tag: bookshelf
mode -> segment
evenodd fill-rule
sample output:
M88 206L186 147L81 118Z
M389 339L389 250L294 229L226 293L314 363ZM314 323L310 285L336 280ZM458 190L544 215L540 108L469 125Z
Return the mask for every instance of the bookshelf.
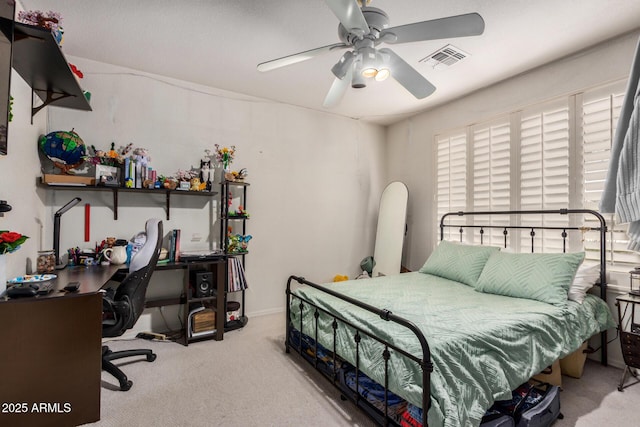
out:
M226 256L221 256L215 259L192 262L177 261L158 265L155 270L183 270L183 288L181 294L172 298L150 299L145 301L145 308L152 308L173 305L183 305L182 326L179 330L165 332L173 340L186 346L193 342L212 339L217 340L223 340L225 329L219 325L224 325L226 318L225 298L226 262ZM205 310L213 313L213 327L209 327L204 331L195 331L193 326L200 321L196 315L200 316L208 314ZM206 291L200 292L196 290L203 281L207 281Z
M247 236L247 222L250 217L246 214L247 202L247 191L250 184L243 181L234 181L225 180L221 181L220 202L220 237L221 247L227 258L225 304L226 308L228 294L240 293L240 317L236 320L225 322L225 331L230 331L244 327L248 323L248 318L245 313L245 294L248 284L244 273L248 251L240 248L230 246L228 234L230 229L243 236ZM240 209L230 210L230 201L234 196L238 196ZM239 193L231 194L239 189Z

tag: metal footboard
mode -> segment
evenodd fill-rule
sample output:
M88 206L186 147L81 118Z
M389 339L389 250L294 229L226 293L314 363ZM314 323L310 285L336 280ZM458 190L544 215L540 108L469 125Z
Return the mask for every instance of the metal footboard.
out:
M360 372L359 349L360 342L363 336L370 338L382 344L384 348L382 355L385 363L384 387L385 391L383 421L383 425L388 425L391 420L388 411L388 364L391 351L397 352L418 364L422 372L422 406L423 412L422 425L427 426L427 414L430 407L430 374L433 370L429 346L425 337L414 323L394 314L388 310L377 308L308 281L301 277L291 275L288 280L286 289L287 301L286 311L287 319L285 346L285 351L289 354L291 346L302 355L303 349L302 337L303 332L314 339L313 364L315 369L322 372L318 367L318 319L321 312L332 318L333 340L333 348L329 349L333 356L333 371L330 376L323 372L325 377L344 394L357 405L361 406L363 401L359 393L358 373ZM291 284L294 280L301 284L307 285L375 314L384 320L392 322L407 328L415 334L422 348L422 357L410 354L404 350L359 328L350 322L321 308L304 298L291 292ZM339 323L346 325L356 331L353 337L356 357L355 363L356 385L354 393L350 395L346 393L339 387L336 348L336 336ZM291 319L291 306L292 298L299 300L300 320L298 330L300 338L298 343L290 342L293 325ZM303 324L303 311L305 304L313 308L314 324L314 331L304 331Z

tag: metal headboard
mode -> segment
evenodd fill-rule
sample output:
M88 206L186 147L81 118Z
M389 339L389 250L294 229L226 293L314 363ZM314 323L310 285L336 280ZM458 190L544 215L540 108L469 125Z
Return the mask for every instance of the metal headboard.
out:
M566 252L567 246L568 231L584 231L586 227L570 226L521 225L517 224L511 225L471 224L447 223L447 219L453 221L454 217L495 216L501 215L508 216L516 216L520 218L526 215L592 215L599 223L600 227L589 227L589 231L599 231L600 277L598 285L600 289L600 298L607 301L606 260L606 236L607 230L606 221L600 213L592 210L582 209L561 209L557 210L534 210L508 211L450 212L443 215L440 221L440 240L444 240L445 228L457 228L460 236L460 241L463 241L464 229L477 229L480 235L481 244L484 244L484 234L486 229L503 229L504 245L506 248L510 230L528 230L531 237L531 253L535 247L535 240L538 230L558 230L562 239L563 252ZM601 335L601 361L603 365L607 365L607 336L605 330Z

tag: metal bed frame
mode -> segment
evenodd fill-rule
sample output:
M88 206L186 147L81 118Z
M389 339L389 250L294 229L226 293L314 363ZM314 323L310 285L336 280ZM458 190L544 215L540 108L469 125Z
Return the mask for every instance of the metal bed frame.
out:
M388 363L390 356L390 350L396 351L418 364L422 371L422 406L423 410L422 425L427 427L427 414L431 405L430 392L430 374L433 370L429 345L425 337L414 323L387 310L372 306L318 285L299 276L292 275L288 279L286 289L287 300L286 311L287 318L286 327L285 352L289 354L291 348L303 356L302 333L313 339L313 361L302 357L310 363L341 391L342 397L350 400L359 407L365 409L365 413L376 422L385 426L397 423L388 415ZM291 286L293 281L312 287L377 315L385 321L393 322L406 328L413 332L421 345L422 357L410 354L404 350L355 326L350 322L321 308L304 298L292 293ZM562 209L558 210L536 210L516 211L450 212L443 215L440 222L440 239L444 240L444 228L457 227L462 242L465 229L478 229L482 245L484 241L485 229L502 229L506 248L510 230L528 230L531 237L531 252L534 252L537 230L560 230L565 253L569 231L585 231L585 227L571 226L562 227L546 226L457 224L447 224L446 220L451 217L469 217L495 215L521 216L528 215L591 215L597 219L601 226L588 228L592 231L598 231L600 242L600 297L606 302L606 221L597 211L582 209ZM359 347L362 336L367 336L385 346L382 355L385 363L384 396L384 411L379 418L374 418L368 410L370 405L359 393L358 374L360 370ZM346 389L339 383L336 349L336 335L340 322L356 331L354 338L356 361L355 367L356 379L355 391ZM318 349L318 318L321 312L332 318L333 340L333 349L328 349L333 354L332 373L319 368ZM294 326L291 321L292 297L298 301L297 307L300 311L299 338L298 342L294 342L291 333ZM305 304L313 308L315 331L303 331L303 311ZM602 331L601 336L601 363L607 366L607 331Z

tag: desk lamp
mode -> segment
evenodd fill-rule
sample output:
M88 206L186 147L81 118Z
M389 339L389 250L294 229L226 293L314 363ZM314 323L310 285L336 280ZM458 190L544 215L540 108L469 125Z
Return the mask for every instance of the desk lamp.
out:
M60 208L54 215L54 251L56 259L56 269L62 269L67 265L61 263L60 258L60 217L66 212L81 201L82 198L76 197Z

